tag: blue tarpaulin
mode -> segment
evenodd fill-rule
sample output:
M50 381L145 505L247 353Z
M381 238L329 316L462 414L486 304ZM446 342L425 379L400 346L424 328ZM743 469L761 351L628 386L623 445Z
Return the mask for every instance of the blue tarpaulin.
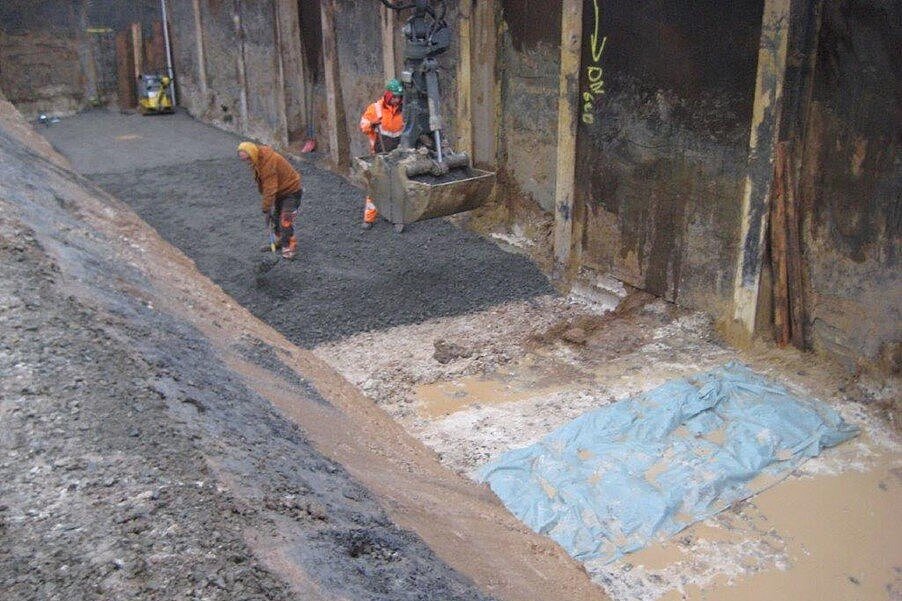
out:
M807 458L856 435L858 431L823 402L798 397L740 364L732 363L707 373L667 383L651 391L589 412L556 430L532 446L508 452L477 471L477 479L487 483L510 511L535 531L550 536L576 558L612 560L642 548L652 539L664 538L778 482Z

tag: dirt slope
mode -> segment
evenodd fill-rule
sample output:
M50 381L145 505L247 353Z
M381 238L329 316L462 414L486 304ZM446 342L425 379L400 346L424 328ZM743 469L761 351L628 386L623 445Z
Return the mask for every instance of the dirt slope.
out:
M435 458L329 368L251 316L120 203L86 184L20 122L6 102L0 102L0 245L2 249L0 363L3 374L0 486L0 589L19 599L137 598L474 599L601 599L582 571L555 546L527 532L484 491L442 469Z

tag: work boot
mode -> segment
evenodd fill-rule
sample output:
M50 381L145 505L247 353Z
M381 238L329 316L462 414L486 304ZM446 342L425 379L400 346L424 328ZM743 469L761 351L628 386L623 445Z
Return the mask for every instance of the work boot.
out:
M366 230L368 230L372 228L373 227L373 223L369 222L365 222L361 224L361 229Z
M288 242L288 245L282 249L282 258L286 260L293 260L295 256L297 245L297 241L295 236L291 236Z

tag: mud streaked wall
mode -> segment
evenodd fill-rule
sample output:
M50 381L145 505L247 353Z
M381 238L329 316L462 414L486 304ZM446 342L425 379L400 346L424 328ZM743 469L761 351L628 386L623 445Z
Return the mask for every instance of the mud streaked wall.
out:
M189 0L170 0L168 4L170 27L170 36L172 40L172 58L178 94L178 104L187 109L193 115L200 118L211 118L215 113L212 109L212 96L207 89L208 68L206 54L209 44L204 33L196 27L196 17L205 20L210 18L206 4Z
M279 104L284 102L284 89L279 76L279 50L276 40L275 2L271 0L241 0L240 6L242 45L247 87L247 99L248 111L246 132L255 137L270 140L282 140L284 112L284 107Z
M902 172L900 148L902 101L900 74L902 70L902 4L889 0L833 0L826 2L820 32L811 104L808 113L801 182L805 255L808 269L807 296L810 343L816 348L845 358L851 367L859 360L882 363L885 368L899 370L902 339L902 274L899 267L902 236Z
M26 117L33 118L38 114L61 115L71 114L90 105L115 100L116 83L114 34L135 22L143 23L146 38L153 34L152 23L161 19L159 0L135 0L128 2L102 2L98 0L3 0L0 4L0 88Z
M545 211L551 212L554 202L556 158L561 27L561 0L503 0L501 4L502 34L499 40L499 72L501 76L501 103L500 130L497 134L500 140L500 167L509 176L506 180L517 188L506 192L519 195L538 204Z
M0 4L0 86L9 100L28 118L33 118L39 113L66 115L73 113L86 105L91 86L90 76L82 59L83 49L87 47L86 35L82 34L87 18L84 4L60 1L6 0Z
M578 136L576 200L583 208L582 261L631 284L685 305L722 312L730 301L739 228L741 188L746 166L763 0L742 0L728 4L714 0L677 4L663 0L585 2L580 120Z
M171 20L175 69L181 95L180 102L192 114L230 130L271 143L282 140L285 116L280 78L276 36L275 3L270 0L171 0Z
M199 2L197 15L190 0L173 1L172 21L175 55L176 76L181 94L181 101L192 114L205 118L234 131L241 131L241 97L237 69L240 48L236 30L234 3L230 0L214 0ZM204 99L199 87L200 82L191 82L189 78L201 78L200 66L205 74L207 95ZM200 18L200 28L203 56L198 55L195 18ZM196 98L193 104L188 101Z
M385 80L382 71L382 42L380 26L380 3L368 0L345 0L335 3L335 16L336 38L338 46L339 80L341 92L341 107L352 157L366 155L369 151L368 139L360 133L358 126L361 115L367 105L381 96Z

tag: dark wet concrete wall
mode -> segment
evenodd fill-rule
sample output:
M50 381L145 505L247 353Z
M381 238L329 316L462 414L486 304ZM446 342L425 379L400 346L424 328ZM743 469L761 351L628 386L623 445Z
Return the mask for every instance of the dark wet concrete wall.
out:
M583 262L612 272L626 282L688 306L722 311L730 301L739 228L741 192L747 157L762 6L761 0L746 0L731 4L709 1L677 6L661 0L604 3L597 13L594 2L585 3L582 81L583 103L578 134L577 197L585 208Z
M814 347L846 358L850 365L861 359L899 370L899 348L902 335L902 278L899 267L902 226L902 170L900 166L900 125L902 118L900 99L900 48L902 44L902 4L890 1L833 0L826 3L818 47L812 101L809 110L801 188L804 215L803 232L808 271L809 338Z

